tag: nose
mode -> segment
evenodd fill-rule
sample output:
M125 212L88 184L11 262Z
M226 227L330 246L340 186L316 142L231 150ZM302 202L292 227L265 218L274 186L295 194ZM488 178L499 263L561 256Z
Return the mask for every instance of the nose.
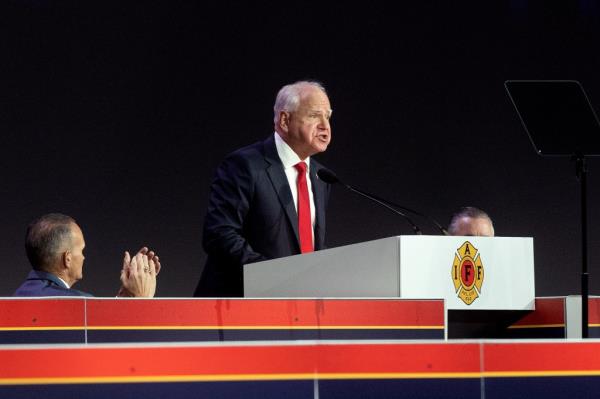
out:
M329 130L330 126L329 119L324 115L322 116L321 116L319 121L318 128L322 130Z

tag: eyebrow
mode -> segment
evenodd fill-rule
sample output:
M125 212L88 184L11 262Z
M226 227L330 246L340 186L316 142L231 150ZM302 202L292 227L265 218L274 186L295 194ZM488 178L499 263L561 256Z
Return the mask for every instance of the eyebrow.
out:
M332 109L326 110L325 111L318 109L311 109L308 111L310 114L315 113L325 113L329 115L331 115L333 111Z

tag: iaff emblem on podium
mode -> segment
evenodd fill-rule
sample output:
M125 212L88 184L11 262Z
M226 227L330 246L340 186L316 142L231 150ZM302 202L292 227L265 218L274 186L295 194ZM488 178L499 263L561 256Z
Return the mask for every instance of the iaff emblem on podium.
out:
M458 248L454 258L451 273L454 286L459 298L468 305L472 304L480 295L484 277L484 269L479 252L468 240Z

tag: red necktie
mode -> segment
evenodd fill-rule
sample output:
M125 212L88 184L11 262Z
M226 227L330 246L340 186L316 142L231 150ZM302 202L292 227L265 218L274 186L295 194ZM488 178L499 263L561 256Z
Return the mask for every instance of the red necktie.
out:
M297 207L300 244L301 253L313 252L312 224L311 220L310 201L306 177L306 170L307 166L305 162L299 162L298 164L294 165L298 172L297 185L297 192L298 202Z

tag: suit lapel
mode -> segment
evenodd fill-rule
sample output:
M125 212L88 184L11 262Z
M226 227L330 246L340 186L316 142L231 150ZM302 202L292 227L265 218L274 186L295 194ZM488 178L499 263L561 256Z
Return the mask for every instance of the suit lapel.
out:
M296 238L296 242L299 249L299 242L298 223L296 210L292 195L287 178L284 171L283 166L277 152L273 136L270 136L264 143L264 149L265 159L269 165L267 168L267 173L269 177L280 202L292 227Z

